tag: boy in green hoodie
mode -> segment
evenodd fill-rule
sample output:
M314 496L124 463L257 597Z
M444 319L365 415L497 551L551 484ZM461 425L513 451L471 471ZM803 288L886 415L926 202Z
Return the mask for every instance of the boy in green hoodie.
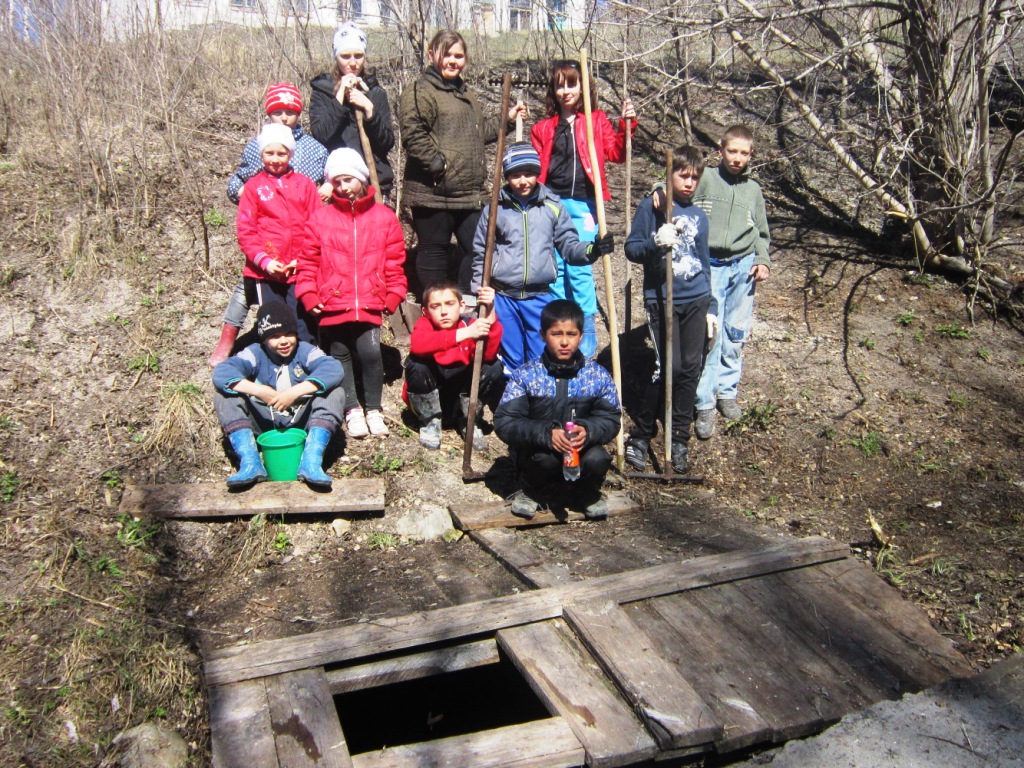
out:
M715 337L697 388L695 432L700 439L709 439L715 431L716 409L730 422L740 420L743 411L737 403L737 390L742 370L742 350L750 330L756 284L770 277L769 234L765 204L760 185L751 178L748 166L754 150L754 138L750 129L742 125L733 125L726 130L720 144L722 160L717 168L710 168L702 175L692 201L708 215L712 294L718 306L720 330Z

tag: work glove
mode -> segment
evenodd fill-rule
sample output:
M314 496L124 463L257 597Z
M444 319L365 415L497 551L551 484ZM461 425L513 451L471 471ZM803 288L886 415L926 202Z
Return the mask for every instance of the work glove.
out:
M614 239L612 233L605 234L607 235L597 237L594 241L588 248L588 255L593 256L601 256L611 254L614 249Z
M719 328L719 322L715 314L706 314L707 333L707 337L709 340L714 338Z
M656 231L654 239L657 246L664 249L672 249L680 243L680 238L679 233L674 224L669 223L665 223Z

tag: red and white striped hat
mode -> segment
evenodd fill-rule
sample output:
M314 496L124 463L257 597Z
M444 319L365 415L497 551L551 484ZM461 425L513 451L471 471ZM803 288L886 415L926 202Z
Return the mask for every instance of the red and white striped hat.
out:
M303 108L302 96L298 88L293 83L282 82L270 85L267 90L265 98L265 112L268 114L281 109L301 112Z

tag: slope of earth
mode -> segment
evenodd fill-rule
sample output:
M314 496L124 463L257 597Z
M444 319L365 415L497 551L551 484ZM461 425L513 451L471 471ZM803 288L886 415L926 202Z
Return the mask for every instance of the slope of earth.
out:
M461 484L462 448L448 431L441 452L423 451L398 406L403 349L388 348L386 408L394 434L385 440L352 441L329 470L339 483L347 476L386 478L388 505L383 516L356 517L348 529L327 519L158 523L117 512L123 484L219 481L231 470L212 412L207 356L218 335L221 314L240 265L224 183L254 124L196 114L193 122L211 135L191 174L206 195L211 261L207 269L195 211L175 206L183 171L168 158L154 159L167 194L142 230L125 234L113 213L105 218L36 184L39 173L70 173L70 169L14 148L0 175L3 196L0 337L8 353L0 362L0 593L3 597L0 656L2 765L95 765L115 734L143 720L158 720L186 736L196 766L209 762L206 706L200 671L202 650L511 593L522 586L467 538L416 544L393 535L397 518L415 508L485 499L512 490L504 449L496 443L473 461L480 469L498 461L499 476L490 486ZM630 482L625 489L647 506L643 512L601 524L573 525L522 534L574 579L714 550L689 536L684 522L723 520L769 534L821 534L849 543L979 665L1021 649L1024 608L1024 472L1021 468L1024 338L1013 326L980 313L972 325L960 290L880 254L883 244L857 223L856 192L843 186L826 159L807 151L801 158L801 198L792 194L795 162L783 147L766 147L756 169L765 184L774 231L775 269L760 291L741 397L745 417L694 448L695 469L707 477L701 488ZM650 360L637 300L623 347L626 410L632 407ZM670 127L653 120L638 134L633 202L659 173L662 139L676 141ZM623 168L614 167L609 225L618 238L625 229ZM736 116L706 96L702 134L711 135ZM240 115L259 98L225 100L217 115ZM828 217L808 218L806 200L827 200ZM1004 274L1021 276L1018 253L1001 263ZM625 282L625 263L615 256L615 286Z

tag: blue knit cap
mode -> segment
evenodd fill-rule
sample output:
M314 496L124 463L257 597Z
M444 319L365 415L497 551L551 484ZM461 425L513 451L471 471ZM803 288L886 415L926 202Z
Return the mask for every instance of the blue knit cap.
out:
M502 166L503 174L506 178L511 172L531 172L539 175L541 166L539 155L530 142L514 142L507 147L502 158Z

